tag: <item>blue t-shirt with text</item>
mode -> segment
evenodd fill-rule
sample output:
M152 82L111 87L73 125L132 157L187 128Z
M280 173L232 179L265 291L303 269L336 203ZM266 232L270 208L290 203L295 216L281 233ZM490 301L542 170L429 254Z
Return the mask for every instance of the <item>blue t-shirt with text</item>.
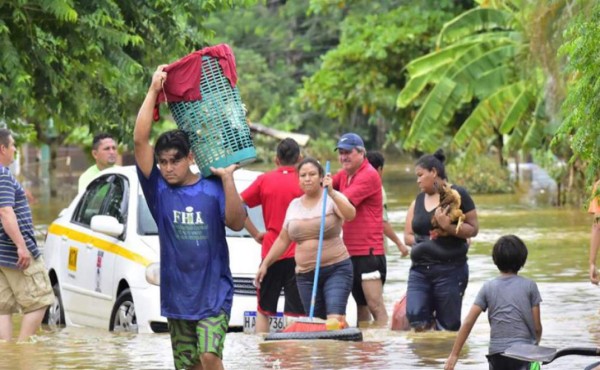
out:
M149 178L145 178L138 166L138 177L149 208L157 224L160 242L161 288L161 314L167 318L191 320L198 320L219 315L223 311L230 315L233 297L233 281L229 265L229 253L225 235L225 196L221 181L218 177L202 178L192 185L180 186L171 186L163 178L155 164Z

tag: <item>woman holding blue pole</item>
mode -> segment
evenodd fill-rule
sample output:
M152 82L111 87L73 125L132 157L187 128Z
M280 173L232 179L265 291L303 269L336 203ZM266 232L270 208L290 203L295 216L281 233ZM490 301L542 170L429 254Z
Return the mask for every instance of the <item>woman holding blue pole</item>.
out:
M325 319L336 319L345 326L345 312L353 281L353 272L351 260L341 237L342 222L355 218L355 208L343 194L333 189L331 177L315 158L306 158L298 166L299 183L304 195L293 200L289 205L281 233L262 262L257 273L255 283L259 286L267 269L289 246L292 241L297 242L295 258L298 289L307 314L314 313L314 317ZM319 267L315 288L316 292L313 306L311 303L316 267ZM322 219L324 219L322 241L319 243ZM316 264L320 249L320 265Z

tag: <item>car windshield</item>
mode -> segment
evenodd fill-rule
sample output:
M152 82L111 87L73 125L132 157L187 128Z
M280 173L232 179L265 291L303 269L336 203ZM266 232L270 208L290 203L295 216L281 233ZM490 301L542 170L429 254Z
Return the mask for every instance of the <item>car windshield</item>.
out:
M157 226L151 214L144 197L143 194L138 194L138 233L141 235L158 235ZM255 207L248 210L250 218L258 230L265 230L262 213L262 207ZM226 227L226 236L243 237L251 237L248 231L244 228L239 231L234 231Z

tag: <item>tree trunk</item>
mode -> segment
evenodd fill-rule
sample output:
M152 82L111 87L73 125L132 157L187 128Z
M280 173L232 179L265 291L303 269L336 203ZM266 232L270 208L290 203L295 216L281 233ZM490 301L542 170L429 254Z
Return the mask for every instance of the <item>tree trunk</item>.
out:
M58 193L59 182L57 177L58 173L58 164L57 162L59 145L57 140L51 140L50 145L50 152L49 173L50 197L53 198L57 197Z
M503 155L503 151L504 145L503 138L501 134L499 134L497 135L498 141L497 139L498 145L498 155L501 167L505 168L507 164L506 163Z
M514 157L515 161L515 183L517 188L520 182L520 162L519 153L517 152Z

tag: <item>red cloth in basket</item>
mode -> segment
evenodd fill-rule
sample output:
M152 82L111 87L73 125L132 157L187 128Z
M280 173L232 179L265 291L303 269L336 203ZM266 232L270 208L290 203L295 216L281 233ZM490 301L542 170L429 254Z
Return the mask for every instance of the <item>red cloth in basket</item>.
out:
M168 78L164 84L164 92L160 92L155 105L154 112L154 120L157 121L160 117L159 108L159 104L166 101L171 102L190 101L201 100L200 83L202 76L202 72L201 65L203 56L209 56L218 59L220 65L226 78L230 81L232 88L237 84L237 75L234 55L228 44L220 44L215 46L205 48L194 52L167 66L164 70L167 74Z

